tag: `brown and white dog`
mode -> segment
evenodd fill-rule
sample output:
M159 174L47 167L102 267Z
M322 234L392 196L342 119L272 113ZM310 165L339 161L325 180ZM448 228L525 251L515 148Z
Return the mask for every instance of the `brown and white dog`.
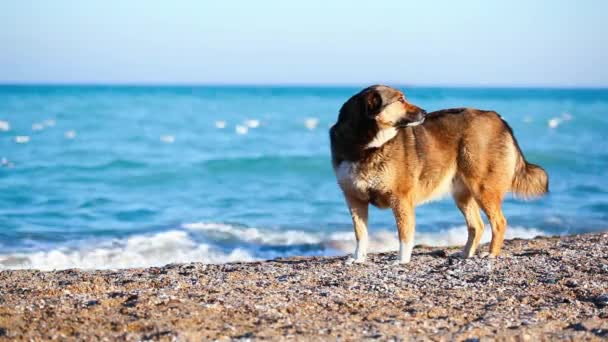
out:
M340 110L337 122L330 128L330 136L333 168L351 213L357 244L353 258L348 262L365 262L368 239L367 231L368 207L370 203L380 208L391 208L396 220L400 245L397 263L409 263L414 243L415 221L415 206L450 193L465 218L468 230L468 239L463 251L463 257L473 257L484 230L484 224L480 215L480 207L486 214L492 227L492 238L488 256L495 257L500 253L507 223L501 209L503 198L508 191L525 198L540 196L548 192L548 176L542 168L526 161L510 127L496 112L465 108L442 110L427 114L424 110L408 102L402 92L387 86L376 85L367 88L350 98Z

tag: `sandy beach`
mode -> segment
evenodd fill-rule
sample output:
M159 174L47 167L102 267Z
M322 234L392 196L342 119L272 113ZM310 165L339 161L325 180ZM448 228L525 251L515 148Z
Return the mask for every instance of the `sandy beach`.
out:
M235 339L284 340L457 340L498 338L512 340L564 339L569 340L600 340L608 338L608 233L507 241L503 256L494 260L476 258L465 260L453 256L459 249L416 246L412 263L402 266L391 266L395 253L373 254L367 264L345 266L344 257L316 257L283 259L261 262L216 265L194 264L174 264L156 268L97 271L68 270L52 272L25 270L0 272L0 339L21 340L75 339L88 340L231 340Z

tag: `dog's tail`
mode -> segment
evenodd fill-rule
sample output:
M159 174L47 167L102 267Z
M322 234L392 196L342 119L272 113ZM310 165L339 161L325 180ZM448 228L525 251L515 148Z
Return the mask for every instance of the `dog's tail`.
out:
M512 183L512 190L517 197L528 199L539 197L549 192L549 185L548 176L545 170L541 166L526 162L522 155L516 168Z
M506 128L512 139L515 148L517 152L515 171L512 182L511 190L517 198L530 199L542 196L549 192L549 181L547 172L543 168L538 165L527 162L515 137L513 131L506 121L502 120Z

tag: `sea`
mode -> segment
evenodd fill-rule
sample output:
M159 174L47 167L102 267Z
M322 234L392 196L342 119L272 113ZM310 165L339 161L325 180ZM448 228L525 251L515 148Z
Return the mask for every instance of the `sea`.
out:
M340 105L363 87L271 86L209 86L1 85L0 90L0 269L106 269L155 266L188 262L220 263L261 260L295 256L343 256L353 251L354 241L350 217L330 164L328 129L335 122ZM530 238L542 236L608 231L608 89L443 88L437 87L394 86L404 91L410 102L429 111L453 107L472 107L497 111L509 122L527 159L544 167L550 176L550 195L535 201L521 201L509 196L503 206L508 222L507 238ZM466 241L466 229L462 216L449 197L417 208L416 243L434 246L461 245ZM370 210L371 249L375 251L397 250L395 222L390 211ZM484 242L490 239L490 229L486 227Z

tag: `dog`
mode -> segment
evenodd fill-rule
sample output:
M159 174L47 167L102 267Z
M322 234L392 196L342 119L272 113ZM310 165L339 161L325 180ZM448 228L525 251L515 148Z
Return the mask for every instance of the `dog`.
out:
M507 223L501 208L506 192L512 192L520 198L534 198L548 193L548 174L539 166L527 162L509 125L496 112L467 108L447 109L429 113L409 102L401 91L384 85L375 85L364 89L350 98L340 109L337 121L330 129L332 164L338 183L343 193L351 215L357 244L353 255L347 262L365 263L368 243L367 225L369 204L382 208L392 208L398 230L399 252L396 264L409 263L414 244L416 206L450 193L466 221L468 238L461 255L466 258L474 256L484 230L484 225L479 208L485 212L491 225L492 237L487 257L498 257L502 246Z

